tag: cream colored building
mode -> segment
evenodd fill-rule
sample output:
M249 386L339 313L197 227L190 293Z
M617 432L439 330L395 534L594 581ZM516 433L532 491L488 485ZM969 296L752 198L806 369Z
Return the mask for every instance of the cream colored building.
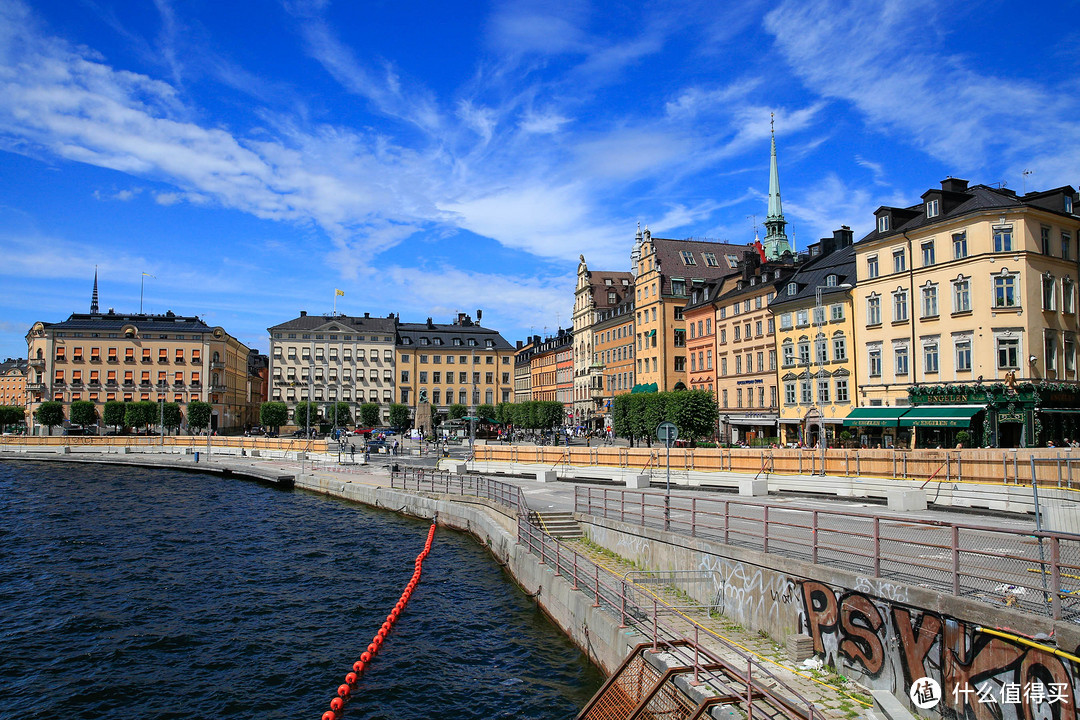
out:
M857 376L859 404L873 407L907 406L909 388L934 384L1022 383L1077 382L1077 238L1080 233L1076 191L1068 186L1022 195L1007 189L979 185L968 187L967 181L950 178L923 194L921 202L905 208L883 207L875 211L876 228L855 245L858 279L855 306L861 348ZM994 445L1020 445L1025 423L1014 421L998 423L988 415Z
M603 393L599 390L604 380L604 367L597 363L598 353L593 343L596 325L602 317L621 304L632 298L634 279L631 272L599 271L589 270L584 255L580 255L578 266L574 308L572 315L574 344L572 349L573 361L571 424L580 425L597 430L603 422Z

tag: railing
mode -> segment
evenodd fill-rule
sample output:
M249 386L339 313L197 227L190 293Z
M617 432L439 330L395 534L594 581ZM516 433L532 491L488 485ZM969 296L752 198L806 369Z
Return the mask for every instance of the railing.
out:
M1080 623L1080 535L990 528L978 525L774 505L687 495L671 495L667 504L663 494L581 486L575 487L575 512L661 529L669 522L671 531L835 567L871 577L892 580L1003 606L1011 606Z
M511 484L482 477L454 475L446 471L431 470L399 466L400 470L391 472L391 487L408 491L477 497L489 500L519 514L529 514L529 509L520 488Z

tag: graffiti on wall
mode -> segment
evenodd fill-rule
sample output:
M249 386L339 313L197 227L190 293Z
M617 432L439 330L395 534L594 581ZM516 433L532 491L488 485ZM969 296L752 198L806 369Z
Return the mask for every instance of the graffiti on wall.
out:
M940 690L940 698L921 711L923 716L986 720L1075 720L1080 697L1077 676L1080 666L1049 651L979 631L978 626L941 614L916 608L856 590L836 589L817 581L801 581L800 629L812 638L817 656L875 689L884 689L899 697L908 697L910 688L923 678L931 678Z
M791 579L777 573L764 570L757 566L714 555L702 554L698 569L712 575L714 597L711 602L722 614L738 619L748 625L766 627L786 613L784 606L796 603L798 589Z

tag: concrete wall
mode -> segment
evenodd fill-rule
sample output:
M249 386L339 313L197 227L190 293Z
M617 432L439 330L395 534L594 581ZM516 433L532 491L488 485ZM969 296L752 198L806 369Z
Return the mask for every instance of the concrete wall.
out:
M1054 715L1047 705L1032 713L1021 705L1001 704L1003 718L1074 718L1080 696L1080 667L1070 661L1017 642L978 632L977 627L1014 629L1027 636L1042 632L1055 637L1059 648L1075 655L1080 648L1080 625L1033 615L886 580L872 578L786 558L583 515L576 516L590 539L645 568L657 570L701 570L712 582L688 584L685 589L701 603L716 604L727 617L752 630L764 630L778 641L794 633L811 636L816 655L845 675L875 690L883 690L899 698L913 713L919 713L907 697L912 683L922 677L933 677L946 692L940 710L963 717L990 718L988 705L980 705L975 696L954 698L952 689L989 683L997 692L1015 682L1022 686L1036 679L1060 685L1069 703L1056 705L1064 714Z

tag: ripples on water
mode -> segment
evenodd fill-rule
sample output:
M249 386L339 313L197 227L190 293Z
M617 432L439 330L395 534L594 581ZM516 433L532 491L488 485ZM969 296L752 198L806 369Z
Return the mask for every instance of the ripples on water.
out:
M400 595L424 541L428 523L306 493L282 491L243 481L169 471L82 465L0 462L0 717L23 717L37 712L60 718L318 718ZM603 681L601 676L471 538L439 528L418 589L346 708L346 718L571 718Z

